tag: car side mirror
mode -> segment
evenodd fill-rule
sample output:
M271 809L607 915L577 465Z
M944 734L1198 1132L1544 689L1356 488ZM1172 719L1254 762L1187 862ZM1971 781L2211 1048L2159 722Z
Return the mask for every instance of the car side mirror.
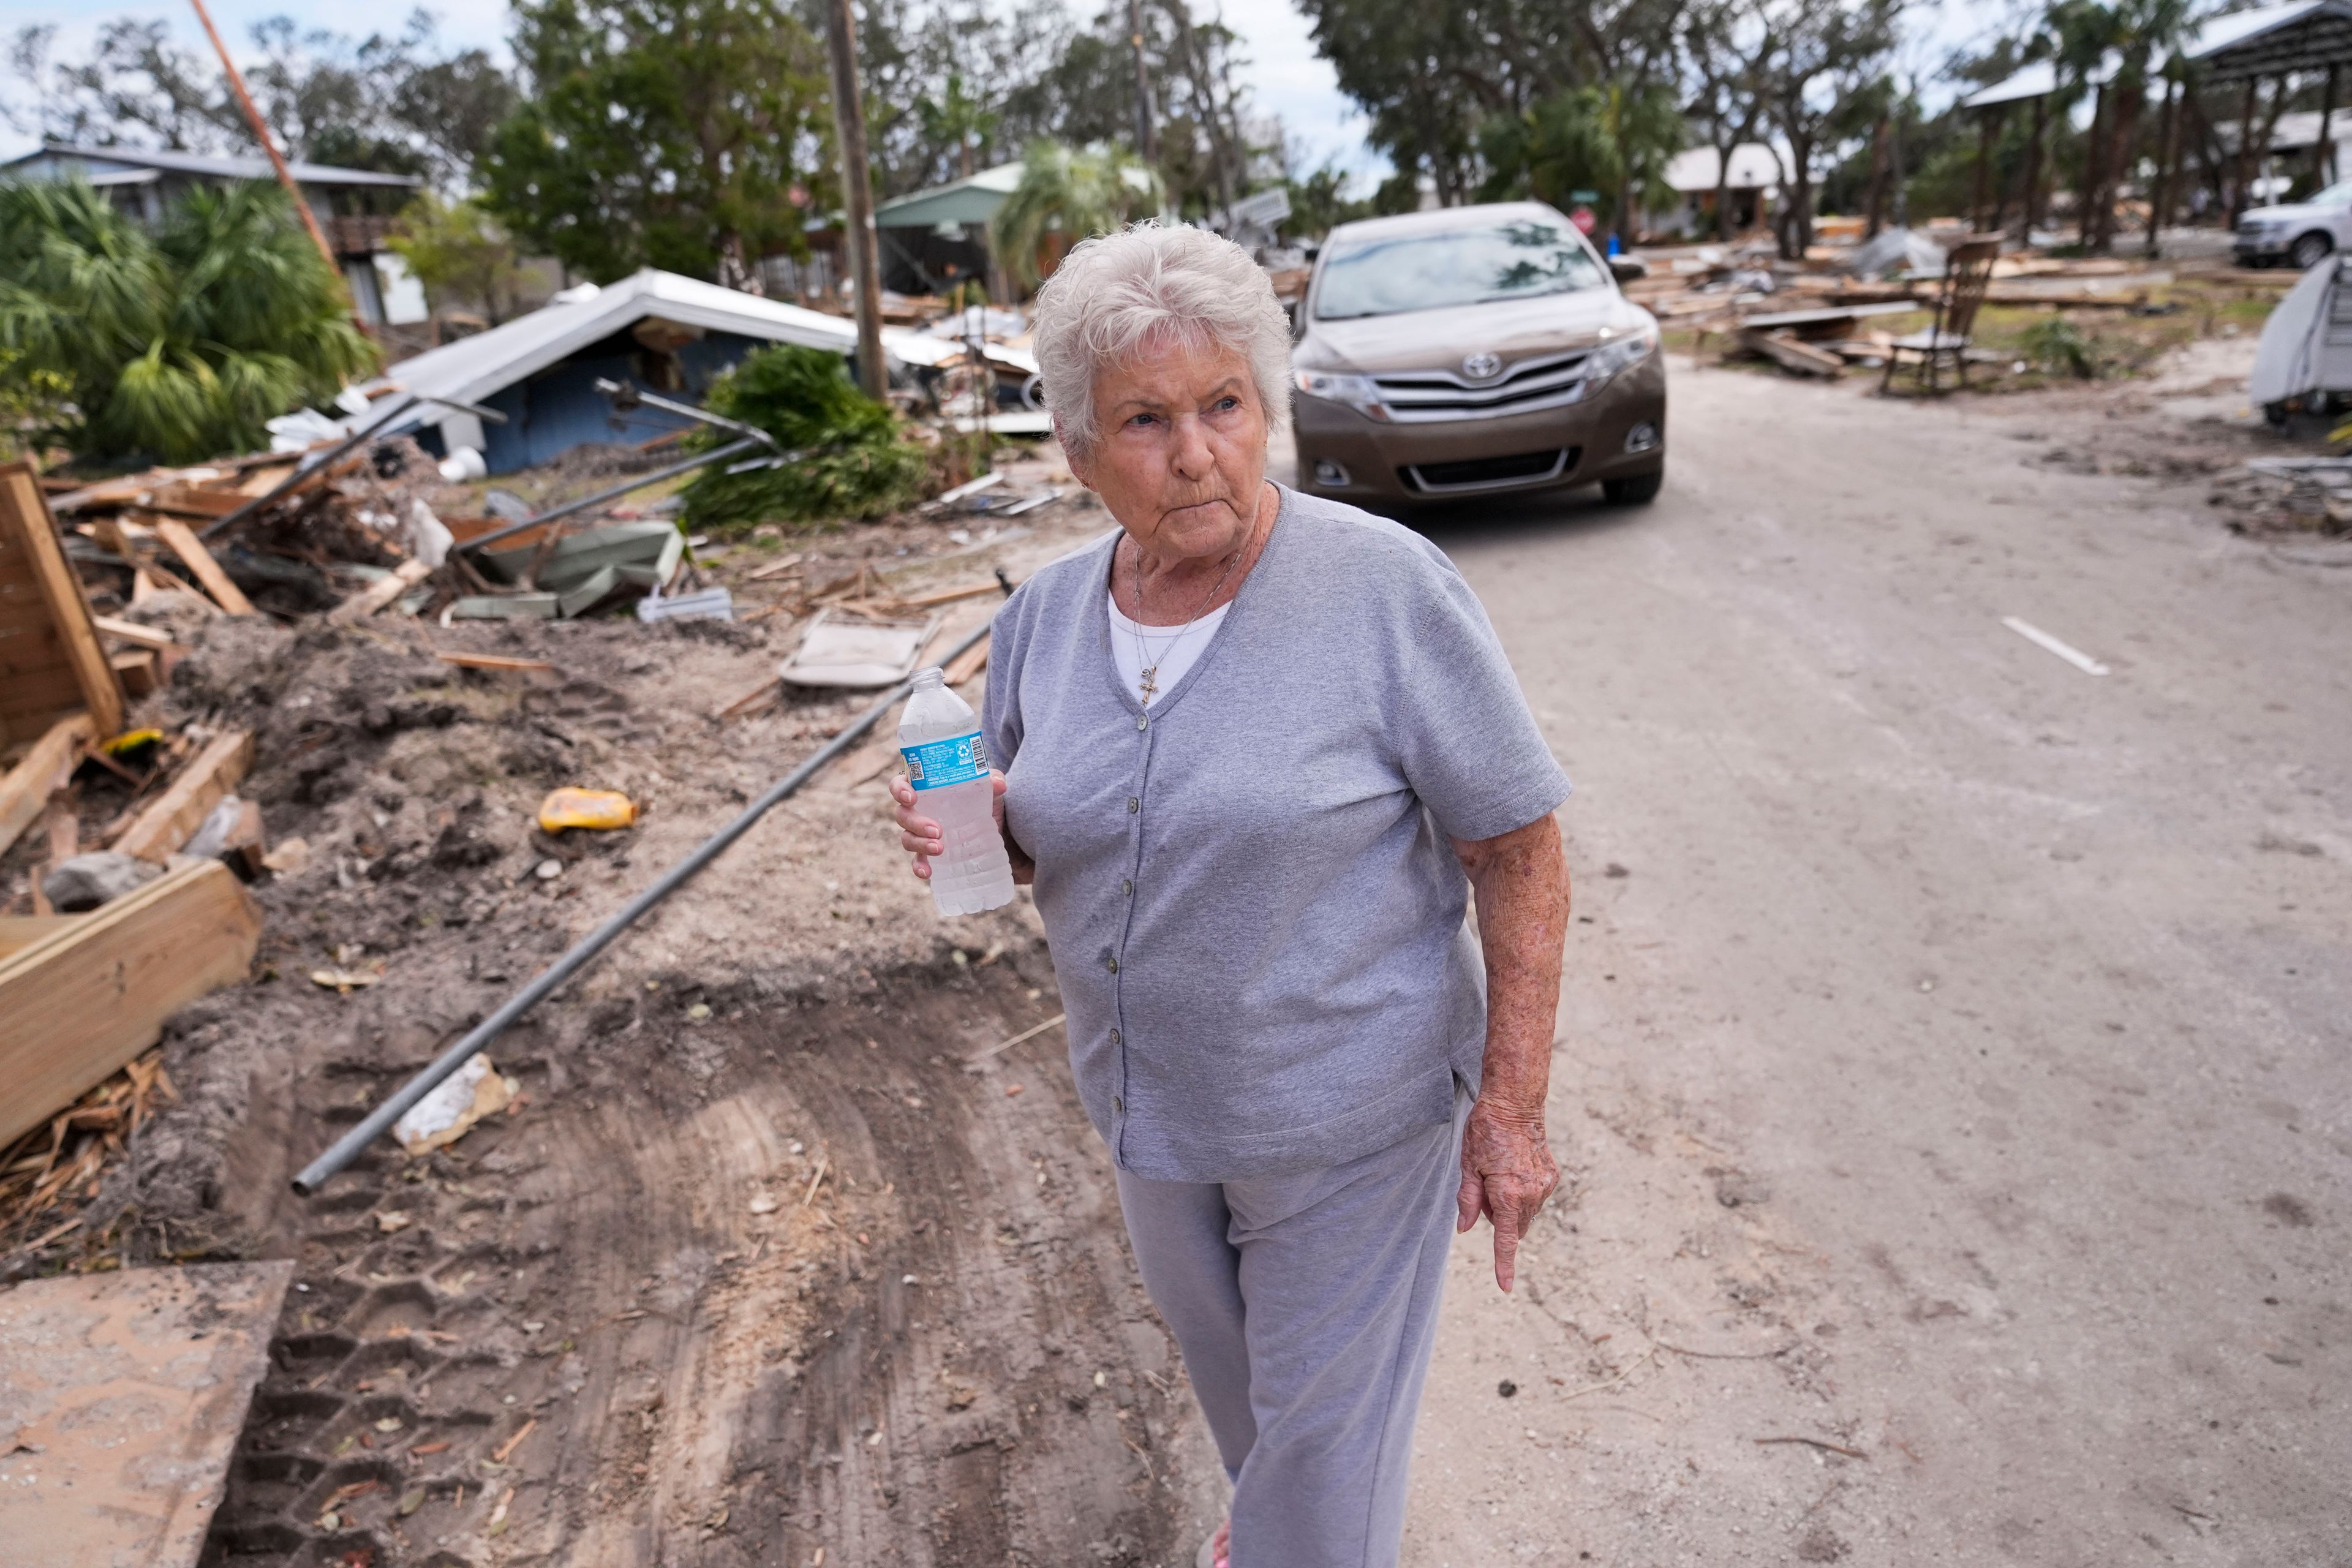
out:
M1607 258L1613 279L1621 285L1648 277L1650 269L1646 261L1633 256L1622 254Z

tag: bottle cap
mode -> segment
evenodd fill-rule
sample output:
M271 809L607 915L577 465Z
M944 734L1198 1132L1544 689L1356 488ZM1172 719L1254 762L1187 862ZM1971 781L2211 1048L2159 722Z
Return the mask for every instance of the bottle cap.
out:
M911 685L917 689L927 689L942 685L944 681L944 672L941 667L932 666L918 669L911 679Z

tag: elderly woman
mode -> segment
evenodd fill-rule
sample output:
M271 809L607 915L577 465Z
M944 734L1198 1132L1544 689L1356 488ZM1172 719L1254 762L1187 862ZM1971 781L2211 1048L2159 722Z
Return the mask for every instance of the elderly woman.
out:
M1143 1281L1174 1334L1234 1488L1230 1519L1202 1557L1242 1568L1365 1568L1396 1563L1412 1428L1432 1345L1451 1228L1491 1218L1497 1284L1509 1289L1517 1242L1558 1180L1543 1120L1569 895L1556 810L1570 787L1534 723L1479 602L1441 552L1404 527L1268 481L1266 439L1289 418L1289 332L1266 276L1233 243L1195 229L1143 225L1075 247L1037 299L1035 344L1056 429L1075 475L1103 500L1119 530L1033 575L997 614L983 717L1014 874L1033 888L1056 965L1078 1093L1115 1160L1119 1197ZM897 817L919 877L942 843L902 780Z

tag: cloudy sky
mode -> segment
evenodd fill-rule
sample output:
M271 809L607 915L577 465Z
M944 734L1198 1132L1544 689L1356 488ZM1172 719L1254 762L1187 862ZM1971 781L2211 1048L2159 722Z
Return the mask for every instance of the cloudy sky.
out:
M1329 67L1316 55L1304 17L1282 0L1223 0L1222 19L1244 37L1251 64L1246 75L1262 110L1278 114L1312 164L1329 159L1368 179L1386 173L1386 162L1363 145L1364 119L1339 90ZM54 0L0 0L0 30L12 37L25 26L58 24L58 57L79 58L103 22L117 16L163 17L190 47L205 47L202 35L186 4L80 8ZM1917 0L1913 9L1915 31L1904 61L1905 68L1930 74L1954 46L1999 29L2032 0ZM210 0L215 20L236 48L241 47L253 22L289 11L311 26L358 36L385 26L388 16L408 11L403 0ZM454 45L482 45L503 52L504 6L478 4L462 7L437 6L444 38ZM33 145L29 138L0 125L0 155L11 155ZM1216 0L1194 0L1196 16L1216 10ZM1093 0L1077 0L1077 9L1089 8ZM14 83L0 88L13 100Z
M1363 166L1369 155L1362 146L1363 120L1339 90L1329 68L1314 51L1304 19L1287 5L1244 0L1225 5L1223 19L1247 40L1251 81L1263 110L1278 113L1317 163L1328 154L1349 167ZM58 24L58 57L70 58L83 55L100 25L117 16L165 19L189 47L205 47L204 37L186 4L82 9L50 0L0 0L0 29L12 37L25 26ZM383 27L394 7L377 0L306 0L298 6L284 0L208 0L215 20L235 47L241 47L252 23L281 12L299 15L307 26L320 26L357 36ZM445 40L502 49L506 16L502 5L481 5L463 7L436 7ZM28 137L0 127L0 153L20 153L33 145ZM18 95L13 82L5 90L12 100ZM1212 7L1199 4L1195 14L1205 16Z

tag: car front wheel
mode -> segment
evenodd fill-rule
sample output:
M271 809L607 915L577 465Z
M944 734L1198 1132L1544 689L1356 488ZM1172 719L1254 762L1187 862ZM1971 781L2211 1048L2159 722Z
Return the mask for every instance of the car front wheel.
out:
M2307 270L2329 255L2334 247L2329 236L2313 231L2298 237L2291 247L2290 258L2297 270Z
M1604 499L1612 505L1644 505L1654 500L1663 488L1664 473L1661 469L1650 473L1603 480L1601 486Z

